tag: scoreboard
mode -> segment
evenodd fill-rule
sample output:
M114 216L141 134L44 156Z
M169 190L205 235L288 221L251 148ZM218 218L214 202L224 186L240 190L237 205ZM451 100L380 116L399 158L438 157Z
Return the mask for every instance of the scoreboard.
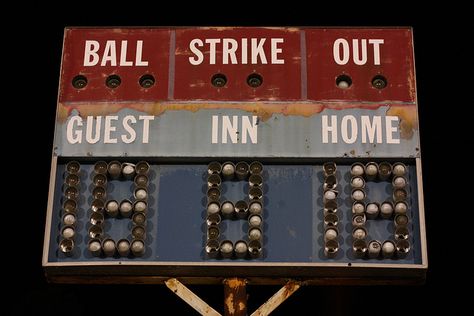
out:
M118 282L157 283L174 276L200 283L216 282L226 277L243 277L257 283L274 283L289 278L299 278L309 283L417 283L425 278L427 260L412 30L408 28L363 28L188 27L184 28L65 28L43 256L43 264L47 277L54 282Z

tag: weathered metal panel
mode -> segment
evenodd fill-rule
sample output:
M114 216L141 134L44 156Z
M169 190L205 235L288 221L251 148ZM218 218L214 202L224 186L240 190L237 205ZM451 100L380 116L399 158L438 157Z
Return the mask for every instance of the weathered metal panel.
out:
M404 282L423 277L427 266L412 32L411 28L273 28L208 27L198 28L66 28L61 74L43 263L50 278L60 281L63 276L79 275L87 282L87 275L101 276L114 274L118 278L152 276L157 280L164 276L211 277L255 277L267 282L269 277L337 278L348 283L397 278ZM235 163L241 160L264 162L262 254L257 257L210 258L206 253L207 163L213 160L223 162L230 159ZM401 162L407 165L408 242L412 248L407 256L384 258L356 258L352 250L350 165L355 162ZM134 163L145 158L151 165L145 246L143 256L92 256L88 249L93 182L93 164L100 159ZM339 250L334 258L328 258L324 252L323 181L322 162L337 161ZM74 251L69 257L60 252L66 162L78 160L81 166ZM112 218L105 216L104 237L133 239L130 231L133 226L129 218ZM392 201L393 185L389 180L366 181L367 202ZM393 218L367 221L368 240L391 240L395 231ZM248 238L249 223L245 220L222 220L221 237L234 241ZM222 200L248 200L249 182L233 180L221 183ZM134 199L133 182L114 180L108 177L107 200Z

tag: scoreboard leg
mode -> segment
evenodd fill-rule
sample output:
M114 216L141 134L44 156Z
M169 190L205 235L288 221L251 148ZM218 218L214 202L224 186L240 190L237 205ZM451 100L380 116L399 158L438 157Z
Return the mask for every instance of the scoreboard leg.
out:
M247 316L247 304L246 283L246 279L240 278L229 278L224 280L224 316Z
M166 286L178 296L197 311L202 315L211 316L221 316L221 314L216 311L179 281L175 278L172 278L165 281Z

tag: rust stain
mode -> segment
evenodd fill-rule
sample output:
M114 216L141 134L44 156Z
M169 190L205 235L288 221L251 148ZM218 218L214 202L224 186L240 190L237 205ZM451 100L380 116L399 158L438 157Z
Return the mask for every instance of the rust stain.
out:
M400 120L399 126L400 128L400 137L404 139L409 139L413 137L414 131L418 129L418 118L417 114L416 107L412 106L411 107L403 106L391 106L387 111L387 115L398 116Z
M226 285L231 288L238 288L246 285L246 283L244 279L234 278L229 278L231 279L226 279Z
M408 72L408 84L410 99L414 101L416 100L415 78L413 67L414 66L410 66ZM406 58L406 62L409 66L411 63L411 61L410 56L407 56Z
M297 283L290 281L291 282L287 282L284 286L284 289L283 294L284 300L293 294L295 290L296 290L300 287L299 286Z
M229 293L225 299L226 310L228 310L231 315L235 313L234 306L233 297L233 293Z
M355 109L368 109L375 110L384 105L380 103L374 104L349 104L345 102L319 103L300 102L288 103L237 102L215 103L191 103L187 102L177 103L164 102L158 103L114 102L100 102L95 103L59 103L58 119L61 123L65 122L73 110L77 111L81 117L107 115L114 114L124 109L129 109L134 110L152 115L158 116L167 111L185 111L196 112L200 110L221 109L229 109L240 110L248 112L258 116L261 121L266 121L271 118L274 114L282 114L286 116L297 116L310 117L319 113L326 109L336 110ZM406 120L416 114L416 110L414 106L408 106L405 105L396 107L392 106L391 113L400 113L406 116Z

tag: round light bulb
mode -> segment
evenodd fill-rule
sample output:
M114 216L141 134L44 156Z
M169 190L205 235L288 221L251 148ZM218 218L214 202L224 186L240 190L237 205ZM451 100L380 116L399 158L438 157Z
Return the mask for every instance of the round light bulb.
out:
M393 167L393 174L397 176L402 176L406 173L406 169L402 164L398 164Z
M135 211L140 212L144 212L146 209L146 203L145 203L141 201L140 201L135 204Z
M134 241L131 246L132 252L139 254L140 253L144 251L144 246L143 242L139 241Z
M356 203L354 204L353 205L353 213L356 214L363 214L365 210L365 208L363 204L361 203Z
M354 190L352 193L352 198L355 200L359 201L364 199L365 195L363 191L361 190Z
M406 214L407 210L407 205L405 203L401 202L395 204L395 212L398 214Z
M378 204L372 203L368 204L367 207L366 212L371 215L376 215L379 211L379 209L377 205Z
M135 193L136 198L140 200L146 199L147 197L147 191L144 189L138 189Z
M364 229L359 228L355 230L354 229L353 236L354 238L359 239L364 239L366 237L366 233Z
M391 204L389 203L382 203L380 211L382 211L380 212L386 216L387 216L391 215L393 212L393 208Z
M356 177L352 179L351 183L352 187L358 188L362 188L364 185L364 180L360 177Z
M378 171L378 170L377 166L373 164L370 164L366 166L366 171L365 171L367 175L372 176L373 176L377 175Z
M107 210L112 211L110 212L114 212L118 211L119 207L118 203L115 201L111 201L107 203Z
M222 214L227 216L232 214L234 211L234 205L230 202L226 202L222 204L221 209Z
M74 236L75 232L73 228L72 228L69 227L64 229L62 235L63 233L64 238L70 239L71 238Z
M75 216L71 214L68 214L64 216L64 224L68 225L72 225L74 224L76 220Z
M222 174L227 177L234 175L235 169L234 165L230 164L224 164L222 168Z
M247 252L248 247L247 246L245 242L240 242L236 243L235 247L235 251L238 253L243 253Z
M401 177L396 177L393 182L393 183L396 188L404 188L406 186L406 182L405 178Z
M216 203L210 203L207 208L207 213L210 214L215 214L219 212L219 208L220 209L218 204Z
M133 174L135 170L133 166L131 165L125 165L123 169L123 171L124 175L128 175Z
M258 229L254 228L249 231L249 235L250 239L254 240L255 239L260 239L261 237L261 231Z
M96 241L94 241L89 244L89 249L91 252L95 252L100 250L101 247L100 242Z
M256 215L249 217L249 222L251 226L255 227L256 226L260 226L262 221L261 217Z
M324 193L324 195L325 199L330 200L334 200L336 197L336 193L333 191L329 190Z
M231 243L227 242L223 243L222 242L222 246L221 244L220 249L222 253L226 253L227 254L232 252L233 250L233 245Z
M249 212L252 214L260 214L262 212L262 208L261 204L257 203L252 203L249 207Z
M386 254L390 254L394 252L395 248L394 244L391 242L385 242L382 246L382 251Z
M328 240L332 240L337 238L338 234L338 232L334 229L327 229L325 233L325 239Z
M114 241L110 240L108 240L104 242L103 247L104 251L107 252L113 252L115 249L115 245Z
M351 174L355 176L360 176L364 174L364 170L362 166L360 165L354 165L351 170Z

